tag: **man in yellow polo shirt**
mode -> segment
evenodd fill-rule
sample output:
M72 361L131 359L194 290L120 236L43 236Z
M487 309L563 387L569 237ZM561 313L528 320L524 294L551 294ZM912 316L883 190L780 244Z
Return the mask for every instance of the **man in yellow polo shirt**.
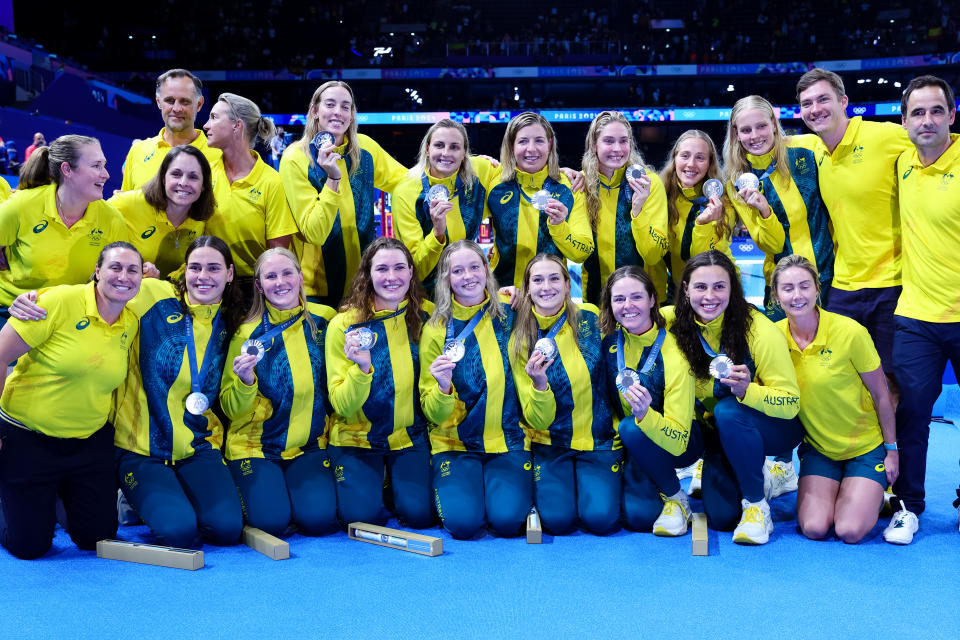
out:
M898 159L899 207L903 237L903 291L896 309L896 333L894 343L895 374L901 389L901 400L896 412L898 442L900 450L900 475L893 488L903 504L883 533L886 541L897 544L909 544L918 528L918 517L925 508L924 483L930 420L933 406L942 389L942 373L949 358L960 378L960 282L956 279L960 269L960 144L950 130L955 118L955 96L949 84L936 77L927 75L914 78L904 90L901 105L903 125L915 147L902 153Z
M833 282L826 298L826 307L831 311L853 318L868 329L878 351L885 372L891 375L894 326L893 315L901 289L900 234L895 167L898 155L910 146L905 131L894 123L863 121L860 116L849 118L846 112L848 102L842 79L831 71L815 68L802 75L796 87L803 121L816 136L795 136L793 141L813 150L818 164L819 188L833 225L836 250Z
M201 80L186 69L171 69L160 75L156 83L156 101L165 125L155 137L133 143L127 155L123 169L122 192L138 189L156 174L164 157L175 146L188 144L198 148L212 165L221 157L220 150L208 147L204 132L194 128L196 116L204 104Z

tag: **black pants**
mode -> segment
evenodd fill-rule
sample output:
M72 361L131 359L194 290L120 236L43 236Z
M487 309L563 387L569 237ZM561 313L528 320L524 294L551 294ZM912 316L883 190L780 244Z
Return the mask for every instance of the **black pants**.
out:
M58 495L63 499L71 539L80 549L93 550L98 540L116 537L117 528L116 485L113 473L113 447L114 429L108 424L86 439L57 438L11 425L0 420L0 541L15 557L31 560L44 555L51 547L56 521L56 503Z

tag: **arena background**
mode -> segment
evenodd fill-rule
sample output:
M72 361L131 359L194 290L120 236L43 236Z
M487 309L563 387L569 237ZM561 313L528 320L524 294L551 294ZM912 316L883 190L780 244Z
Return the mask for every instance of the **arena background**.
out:
M275 0L198 3L179 0L54 4L0 1L0 168L14 187L24 150L38 130L49 141L65 133L84 133L101 139L112 175L108 189L119 188L122 162L132 139L153 136L162 125L153 98L155 77L169 67L186 67L203 78L207 102L196 121L202 126L217 95L227 90L253 99L295 141L313 89L328 79L346 79L356 93L360 127L402 163L411 165L427 125L444 116L466 122L473 151L497 157L507 120L521 110L540 110L555 126L562 165L579 168L587 124L602 108L620 109L629 117L646 162L660 168L675 137L688 128L704 129L721 145L732 103L755 92L777 104L787 133L803 132L793 89L800 74L814 66L828 67L844 76L852 115L899 122L900 89L914 76L933 72L957 87L960 53L959 9L948 2L679 0L672 2L478 2L346 0L337 4ZM951 422L960 418L955 380L948 373L932 430L924 528L909 548L886 546L879 534L886 519L859 546L808 542L795 532L795 493L773 502L776 533L764 548L736 547L726 534L710 534L711 558L691 558L689 537L672 540L625 532L606 538L577 534L529 547L521 540L454 541L444 534L445 555L430 559L347 541L345 534L319 539L291 537L291 560L275 563L246 548L205 547L206 569L193 573L99 560L76 550L59 529L53 554L29 564L0 553L0 633L4 637L234 636L479 637L663 636L739 637L758 634L827 638L900 634L909 637L956 637L960 557L952 499L960 434ZM749 295L762 296L761 255L744 235L733 244ZM148 540L143 526L120 529L126 539ZM389 198L379 201L389 231Z

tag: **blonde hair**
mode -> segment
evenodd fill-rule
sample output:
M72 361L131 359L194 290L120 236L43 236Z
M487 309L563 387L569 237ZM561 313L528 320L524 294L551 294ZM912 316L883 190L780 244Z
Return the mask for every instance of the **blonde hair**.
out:
M439 129L454 129L461 135L463 142L464 156L457 173L467 190L472 187L476 178L470 159L469 139L465 127L460 123L444 118L429 127L421 142L416 164L410 170L408 175L413 178L419 179L429 167L429 147L433 136Z
M773 159L776 163L776 171L785 179L789 178L789 164L786 147L786 136L771 103L759 95L751 95L738 100L733 107L729 118L726 136L723 146L724 170L729 180L734 181L740 175L751 171L751 166L746 157L747 153L738 137L737 119L745 112L751 110L760 110L771 121L773 140Z
M708 134L701 130L691 129L680 135L673 145L668 160L661 170L660 175L666 191L668 207L669 224L672 229L680 219L680 213L677 208L676 201L682 193L678 180L675 163L676 157L681 144L690 139L701 139L707 144L709 156L709 162L704 182L709 179L716 179L724 181L718 159L716 147ZM724 238L729 237L731 230L726 219L726 214L714 223L716 231L719 237ZM725 192L720 198L725 207L730 205Z
M223 102L229 107L234 118L239 120L243 123L244 131L249 147L253 148L258 137L265 142L269 142L277 134L272 120L263 117L259 108L253 101L233 93L222 93L218 98L218 102Z
M243 322L247 323L261 320L266 307L266 299L260 284L260 277L263 264L272 257L279 255L285 257L291 261L298 273L302 274L301 266L296 256L290 250L280 247L276 247L265 250L258 258L254 266L254 288L252 304L251 308ZM315 340L319 340L319 331L313 318L308 309L308 303L304 285L301 281L299 299L304 311L304 320L310 328L311 334Z
M471 240L464 239L447 245L442 251L436 268L437 276L434 294L435 307L428 323L438 326L445 325L452 316L452 307L453 295L450 283L450 262L452 254L462 249L466 249L473 252L481 259L486 271L485 289L490 301L488 312L491 318L503 318L507 315L498 299L498 285L483 251L476 243Z
M566 323L572 328L575 343L579 345L578 335L579 317L579 309L572 299L570 289L570 276L564 260L554 254L539 253L526 266L518 296L518 302L513 327L515 337L513 351L517 357L529 357L539 337L539 325L534 312L534 305L530 297L529 286L530 273L534 265L541 262L553 262L558 266L567 286L564 302L567 314Z
M774 300L779 304L779 298L777 294L777 288L779 283L779 279L786 270L794 267L800 268L808 272L814 282L817 292L819 305L819 297L821 293L821 284L819 278L819 274L815 265L806 258L797 254L790 254L780 259L777 263L771 275L771 294Z
M544 130L551 147L548 156L547 168L549 177L558 182L561 180L556 137L553 129L549 122L540 114L532 112L524 112L511 119L507 126L501 146L500 158L501 168L501 182L508 182L514 180L516 176L516 159L514 153L514 146L518 133L522 128L533 125L540 125Z
M617 111L603 111L591 122L586 137L585 149L581 164L585 185L586 206L592 228L595 233L600 207L599 160L597 156L597 142L605 126L612 123L620 123L624 125L628 134L630 145L630 149L625 166L636 164L645 165L644 159L637 149L631 125L624 115Z
M360 164L360 146L358 138L357 109L353 91L347 83L336 80L331 80L320 85L313 94L308 108L303 137L297 143L314 164L317 159L311 155L309 147L310 143L319 131L317 120L317 113L323 93L328 89L336 87L343 87L350 95L351 105L351 120L346 134L348 141L348 146L346 155L350 160L349 176L353 176Z

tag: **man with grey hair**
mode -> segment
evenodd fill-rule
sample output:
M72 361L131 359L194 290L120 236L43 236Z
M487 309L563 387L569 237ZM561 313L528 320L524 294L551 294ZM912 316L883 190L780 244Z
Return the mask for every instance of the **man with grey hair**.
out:
M156 174L164 157L175 146L189 144L199 149L211 164L219 160L221 155L219 150L208 147L206 138L202 130L194 128L197 114L204 104L201 80L186 69L171 69L160 75L156 83L156 101L165 125L156 136L134 143L127 155L123 169L122 191L138 189Z

